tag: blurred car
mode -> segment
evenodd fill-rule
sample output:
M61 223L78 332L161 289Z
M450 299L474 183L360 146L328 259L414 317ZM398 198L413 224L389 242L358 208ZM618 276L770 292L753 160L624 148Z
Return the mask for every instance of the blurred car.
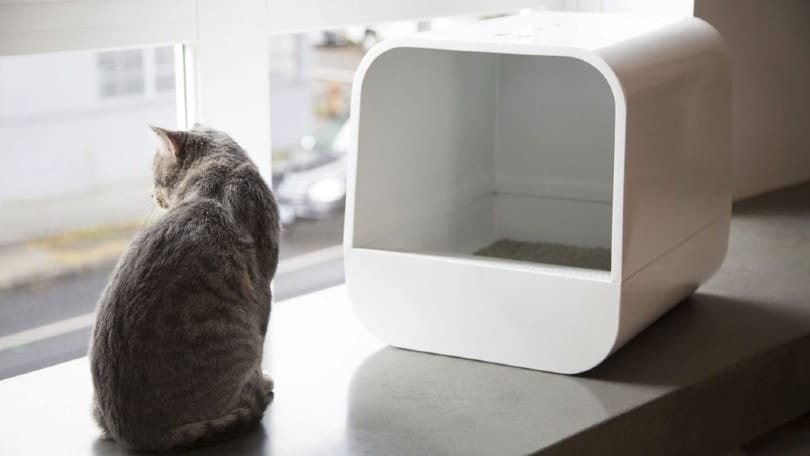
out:
M314 45L321 47L339 47L353 45L360 46L366 50L369 49L383 38L389 38L395 36L403 36L418 31L418 24L416 21L400 21L380 24L373 26L353 26L337 29L332 29L315 32L309 34L310 40Z
M342 208L345 204L346 186L346 156L322 165L308 170L289 173L279 185L278 194L280 204L290 207L294 212L296 218L313 219L322 219L327 218Z
M355 44L367 51L380 42L386 39L407 36L419 31L428 30L439 30L463 24L478 22L482 16L455 16L453 17L436 18L422 21L401 21L378 24L373 26L365 27L348 27L343 31L343 35L346 42Z
M288 205L282 204L278 204L278 209L280 222L282 226L287 226L291 224L295 221L296 216L295 215L295 210Z
M351 44L344 29L330 29L311 33L309 35L311 43L316 46L327 47L339 47Z
M335 135L323 134L319 135L318 139L306 137L302 140L302 149L281 169L275 191L280 206L284 206L293 212L295 219L323 219L329 217L343 208L345 203L347 171L347 158L350 142L350 132L348 119L343 119L337 126ZM329 140L323 139L330 136Z
M439 30L458 25L476 22L482 19L499 17L507 14L488 14L486 15L468 15L434 18L429 20L417 21L413 20L405 21L386 22L369 26L353 26L337 29L332 29L311 33L310 38L311 42L317 46L328 47L339 47L353 45L359 46L366 51L381 41L385 39L410 35L421 30Z
M360 46L367 51L372 47L384 39L409 35L419 31L419 21L400 21L396 22L384 23L368 27L346 27L345 34L348 40L353 43Z

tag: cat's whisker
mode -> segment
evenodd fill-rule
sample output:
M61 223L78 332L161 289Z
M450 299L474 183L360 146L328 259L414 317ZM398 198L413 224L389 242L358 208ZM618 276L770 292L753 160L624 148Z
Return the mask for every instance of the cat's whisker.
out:
M153 203L147 211L145 216L141 218L140 223L137 230L138 232L142 231L153 223L157 218L156 213L157 215L157 208Z

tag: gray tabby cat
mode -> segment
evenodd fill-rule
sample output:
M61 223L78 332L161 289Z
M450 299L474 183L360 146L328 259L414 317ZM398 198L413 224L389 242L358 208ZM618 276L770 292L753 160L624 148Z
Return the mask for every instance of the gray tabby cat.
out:
M206 445L229 439L259 422L272 397L273 381L261 371L262 350L271 307L270 283L278 263L279 217L274 197L243 149L224 133L197 125L189 131L172 131L151 127L161 140L153 163L155 201L168 211L159 221L136 236L116 267L100 299L89 353L95 391L94 416L104 432L127 448L145 451L171 451Z

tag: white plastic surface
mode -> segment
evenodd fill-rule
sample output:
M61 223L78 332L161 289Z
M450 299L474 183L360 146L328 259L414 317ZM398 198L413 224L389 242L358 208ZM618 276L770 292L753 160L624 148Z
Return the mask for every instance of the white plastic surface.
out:
M368 53L356 75L352 104L355 145L350 161L345 238L348 289L359 318L376 336L395 346L556 372L575 373L590 369L707 279L722 263L727 242L730 211L729 78L725 53L717 33L700 19L549 13L511 17L385 42ZM471 256L477 250L501 238L611 248L611 268L609 272Z

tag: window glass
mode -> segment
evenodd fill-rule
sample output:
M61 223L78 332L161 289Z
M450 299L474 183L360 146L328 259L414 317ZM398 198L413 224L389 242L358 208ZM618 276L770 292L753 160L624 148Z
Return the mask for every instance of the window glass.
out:
M0 57L0 191L0 379L86 354L94 307L115 262L135 232L158 214L150 197L152 189L151 166L154 144L146 123L175 128L177 116L174 92L173 47L166 47L56 53Z
M122 50L99 52L96 56L98 76L100 83L100 93L102 97L112 97L135 94L143 94L145 89L145 75L143 53L143 49L131 49L129 50Z
M160 47L154 49L155 79L155 87L156 91L161 92L173 91L175 87L174 51L173 47Z
M349 109L353 78L360 61L368 50L382 40L430 29L444 28L481 19L477 17L455 17L420 21L407 21L273 36L270 41L271 132L273 167L273 185L285 224L282 251L288 257L301 256L295 263L302 269L300 279L292 281L276 280L276 286L283 296L291 296L302 290L316 290L342 282L344 276L341 252L347 173L346 164L350 146Z
M145 124L177 128L174 46L149 47L0 57L0 241L0 379L86 354L95 304L117 259L134 234L159 215L151 198L151 162L155 143ZM450 19L441 21L405 22L276 36L269 40L273 182L283 220L282 259L273 285L276 302L340 283L344 280L341 252L346 185L346 159L350 149L349 108L352 77L366 50L383 39L471 19Z

